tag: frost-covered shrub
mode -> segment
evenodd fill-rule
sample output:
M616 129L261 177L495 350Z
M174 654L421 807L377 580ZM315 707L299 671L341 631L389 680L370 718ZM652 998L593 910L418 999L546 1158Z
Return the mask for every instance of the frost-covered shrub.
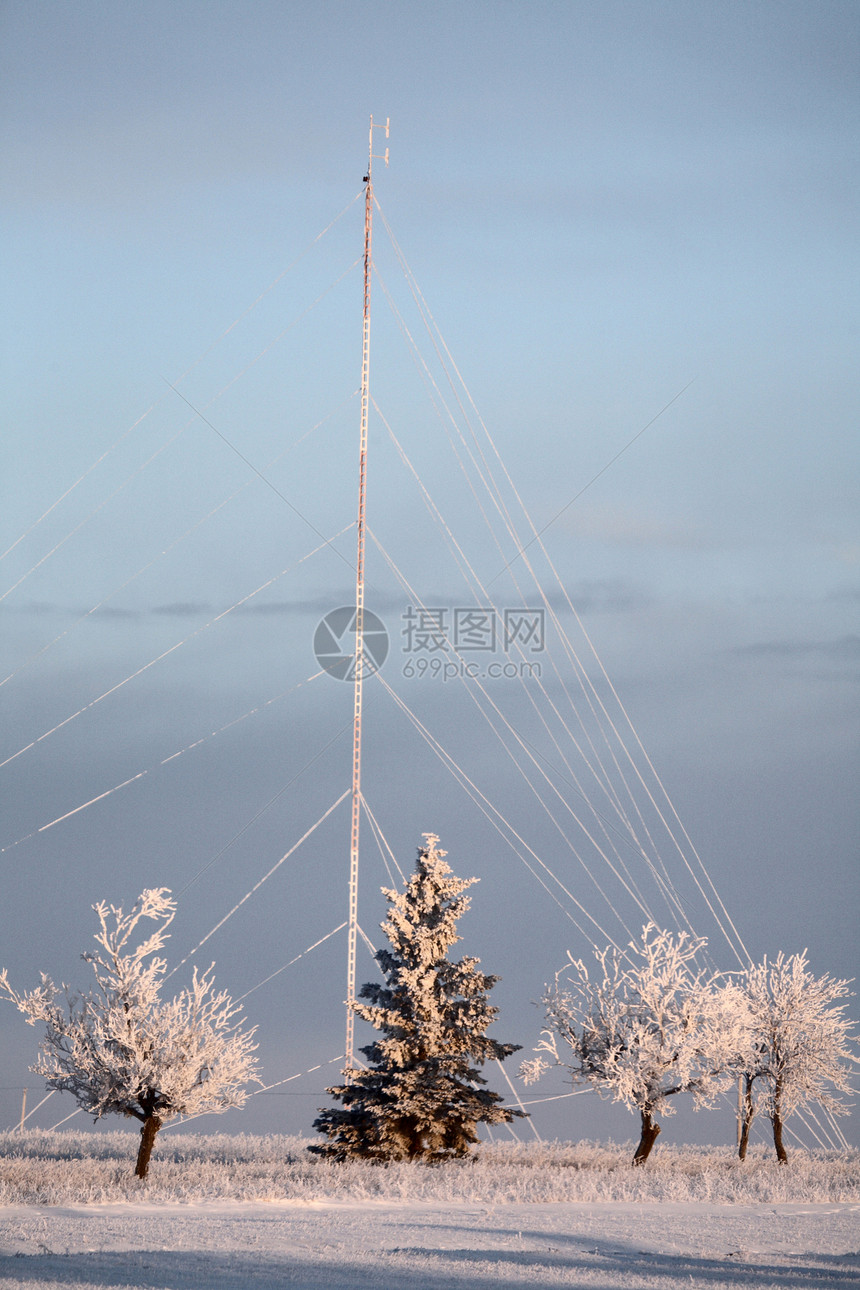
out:
M783 1123L794 1112L815 1103L831 1115L847 1114L848 1108L838 1094L854 1092L849 1077L850 1066L858 1064L856 1054L849 1046L853 1024L844 1014L845 1005L836 1001L850 997L849 982L809 973L805 953L786 956L781 952L772 964L766 960L738 976L747 1008L746 1040L740 1069L743 1076L743 1112L739 1151L741 1159L745 1157L753 1115L760 1109L771 1121L777 1158L783 1163L788 1159L783 1140Z
M5 969L0 975L0 988L26 1016L29 1024L44 1020L47 1028L33 1072L45 1077L48 1088L72 1093L80 1108L97 1118L114 1113L136 1118L143 1124L135 1174L145 1178L155 1137L164 1122L172 1116L221 1111L242 1105L246 1097L244 1086L255 1077L253 1031L243 1033L236 1021L238 1010L226 992L215 993L211 967L170 1001L160 998L167 963L157 954L164 946L176 906L167 888L145 890L129 913L103 903L94 906L101 926L95 938L100 950L81 955L94 968L96 990L77 994L64 985L65 1007L57 1002L60 992L44 973L40 987L27 994L19 994L10 987ZM142 918L156 921L157 929L134 948L129 943Z
M576 1080L588 1082L604 1095L640 1113L641 1137L633 1159L639 1165L647 1159L661 1130L656 1115L672 1113L671 1098L682 1092L691 1092L697 1105L708 1105L729 1083L744 1045L747 1025L747 1006L744 994L734 983L724 983L696 966L696 959L706 942L683 933L675 936L648 923L639 942L631 942L623 954L613 946L594 953L600 970L593 981L583 960L571 960L544 998L547 1024L535 1058L522 1064L522 1078L531 1083L551 1063L566 1065Z

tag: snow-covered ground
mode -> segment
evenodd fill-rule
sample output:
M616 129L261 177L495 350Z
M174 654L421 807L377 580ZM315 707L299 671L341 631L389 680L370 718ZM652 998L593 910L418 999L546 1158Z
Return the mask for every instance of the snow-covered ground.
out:
M557 1202L553 1204L448 1205L384 1201L327 1204L290 1201L157 1205L9 1207L0 1218L0 1286L6 1287L105 1287L240 1290L245 1287L349 1287L359 1290L414 1288L554 1286L657 1290L679 1287L754 1287L759 1290L860 1285L860 1204L717 1205L706 1203Z
M300 1139L162 1136L146 1184L130 1179L136 1134L31 1134L0 1136L0 1287L167 1290L302 1287L365 1290L452 1290L456 1287L562 1286L614 1290L741 1287L779 1290L860 1286L860 1157L798 1153L781 1169L761 1149L743 1166L722 1149L659 1150L646 1169L631 1169L627 1147L552 1144L486 1146L476 1162L437 1167L332 1165L308 1156Z

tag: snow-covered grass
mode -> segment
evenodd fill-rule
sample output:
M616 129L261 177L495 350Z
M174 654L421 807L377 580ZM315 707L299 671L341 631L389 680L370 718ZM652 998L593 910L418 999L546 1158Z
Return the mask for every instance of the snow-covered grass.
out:
M5 1290L100 1290L109 1285L134 1290L283 1290L479 1290L523 1290L527 1287L606 1290L824 1290L858 1284L857 1221L860 1210L860 1153L795 1152L781 1168L763 1146L741 1165L728 1149L658 1146L644 1169L629 1164L634 1144L497 1143L480 1147L474 1160L434 1165L335 1164L307 1153L308 1139L280 1136L208 1136L167 1130L159 1136L146 1182L132 1177L138 1137L136 1132L33 1132L0 1135L0 1286Z
M765 1146L753 1148L743 1164L733 1157L730 1148L657 1146L646 1167L631 1167L633 1144L499 1143L482 1145L471 1159L438 1165L334 1163L309 1154L308 1139L290 1136L202 1135L166 1131L159 1136L146 1182L132 1177L139 1136L136 1132L33 1132L0 1134L0 1205L81 1205L131 1201L156 1204L218 1201L381 1202L463 1202L486 1205L567 1202L650 1202L736 1204L860 1201L860 1152L795 1151L786 1166L779 1165Z

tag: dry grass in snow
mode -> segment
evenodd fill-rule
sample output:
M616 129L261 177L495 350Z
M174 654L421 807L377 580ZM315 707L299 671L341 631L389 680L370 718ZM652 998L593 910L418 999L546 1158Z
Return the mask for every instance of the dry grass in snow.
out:
M487 1205L568 1202L649 1202L739 1204L860 1201L860 1152L795 1151L786 1166L780 1166L765 1146L752 1149L746 1163L733 1157L729 1148L658 1146L645 1168L631 1167L633 1144L501 1143L482 1145L471 1159L438 1165L331 1163L307 1153L308 1139L289 1136L235 1136L164 1132L158 1138L148 1179L142 1182L132 1177L139 1135L134 1132L22 1132L0 1134L0 1205L80 1205L122 1202L151 1203L228 1201L381 1202L464 1202Z

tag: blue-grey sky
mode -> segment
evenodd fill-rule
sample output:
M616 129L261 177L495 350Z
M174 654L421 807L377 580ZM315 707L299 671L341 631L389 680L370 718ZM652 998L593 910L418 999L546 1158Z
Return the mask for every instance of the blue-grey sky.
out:
M350 688L316 672L311 639L320 616L353 597L354 506L361 343L362 188L370 117L391 120L390 167L374 161L375 195L505 464L628 714L743 942L754 958L808 948L813 970L853 978L857 962L858 384L857 380L858 8L852 3L483 3L76 3L7 0L0 10L5 308L3 351L2 677L3 901L0 961L22 987L43 971L81 985L96 899L129 904L144 885L182 892L170 950L181 959L350 785ZM588 953L588 941L477 810L376 682L366 688L364 791L404 869L426 830L438 831L456 873L480 876L462 946L500 976L498 1037L531 1048L541 1027L534 1001L567 953ZM380 214L376 214L369 526L427 606L451 610L473 603L387 433L390 427L502 610L537 598L499 574L516 546L494 547L419 366L436 362ZM459 683L404 675L406 594L371 541L366 602L384 619L393 645L382 674L609 935L644 920L574 856ZM345 918L350 817L344 804L199 953L235 995L249 991ZM247 999L269 1082L305 1071L342 1053L345 940L340 932ZM230 1129L307 1130L326 1072L256 1099ZM534 1108L544 1136L632 1135L632 1119L587 1097ZM37 1038L8 1007L0 1013L0 1116L14 1121ZM578 798L519 687L502 677L490 691L572 805ZM723 968L736 966L680 857L664 855L686 910ZM360 923L375 938L388 877L364 822ZM731 1140L730 1110L666 1132ZM73 1109L54 1099L31 1123L49 1125ZM221 622L211 620L284 570L283 576ZM422 355L416 360L390 303L394 301Z

